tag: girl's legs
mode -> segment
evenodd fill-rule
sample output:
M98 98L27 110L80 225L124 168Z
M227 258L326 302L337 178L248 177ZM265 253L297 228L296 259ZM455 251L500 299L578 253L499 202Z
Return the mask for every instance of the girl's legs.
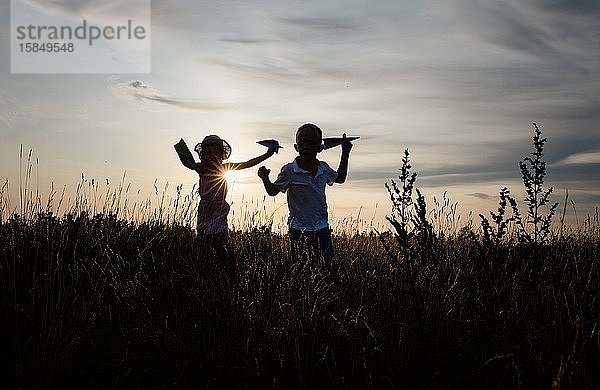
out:
M218 272L223 272L231 279L236 274L235 260L230 256L228 231L212 234L208 234L201 231L197 234L195 245L196 255L197 261L204 273L205 272L212 269Z
M217 263L221 266L225 274L231 279L236 276L236 268L235 259L231 255L229 248L229 236L227 231L222 233L210 234L210 246L214 249L215 253L215 259Z
M194 248L196 253L197 264L204 264L209 256L209 249L207 236L203 231L198 231L194 244Z

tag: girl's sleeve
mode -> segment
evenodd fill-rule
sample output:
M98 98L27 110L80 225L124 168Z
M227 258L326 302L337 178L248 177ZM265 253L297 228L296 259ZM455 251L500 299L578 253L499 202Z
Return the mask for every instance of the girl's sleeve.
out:
M198 174L202 174L202 163L197 161L192 169L196 171Z

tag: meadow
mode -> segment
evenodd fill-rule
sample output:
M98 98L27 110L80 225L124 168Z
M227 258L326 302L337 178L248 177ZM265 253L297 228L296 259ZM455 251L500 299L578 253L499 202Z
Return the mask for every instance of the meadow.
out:
M386 184L393 207L389 231L333 231L338 275L333 276L312 263L290 263L287 235L273 230L268 220L250 215L246 229L230 231L231 256L236 264L237 274L232 278L210 257L198 252L192 225L197 198L191 193L157 203L127 204L127 188L123 186L100 194L97 183L82 181L75 198L65 207L61 194L53 193L44 203L30 190L32 181L24 180L19 212L10 212L4 189L0 193L0 330L3 334L0 351L0 388L153 388L342 388L367 389L460 388L495 389L541 388L564 389L600 388L600 268L600 225L597 212L577 226L565 226L544 182L543 142L536 126L532 154L519 163L528 199L517 202L507 189L500 190L498 210L474 223L461 224L455 206L446 199L434 201L431 210L420 192L406 151L398 180Z

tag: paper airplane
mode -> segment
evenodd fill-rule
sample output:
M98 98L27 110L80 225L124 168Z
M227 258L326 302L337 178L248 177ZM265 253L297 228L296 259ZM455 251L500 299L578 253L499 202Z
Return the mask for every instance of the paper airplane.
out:
M278 141L273 139L267 139L269 140L265 140L257 141L257 143L270 149L274 150L275 153L278 153L278 150L284 147L280 146L280 145Z
M342 137L331 137L323 138L323 140L324 150L332 148L338 146L347 141L352 141L356 140L360 138L359 136L346 137L346 136L345 132Z
M173 146L180 157L180 158L185 159L191 159L191 161L195 161L194 160L193 156L187 145L183 139L181 139L178 143Z

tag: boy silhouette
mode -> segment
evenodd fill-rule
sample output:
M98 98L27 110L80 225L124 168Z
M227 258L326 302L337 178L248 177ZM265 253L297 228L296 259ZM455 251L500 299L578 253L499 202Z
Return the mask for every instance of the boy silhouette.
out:
M259 168L258 175L262 180L266 191L270 196L274 196L281 192L287 193L287 200L289 211L288 222L292 261L296 261L299 255L305 251L322 255L326 269L332 271L332 262L334 254L329 225L325 189L326 185L340 184L345 182L347 175L349 155L353 145L348 141L342 143L342 151L339 166L336 173L326 162L317 160L317 156L323 149L321 128L311 123L306 123L299 127L296 133L296 141L294 147L298 154L294 161L283 166L275 181L271 182L269 178L270 170L263 166Z

